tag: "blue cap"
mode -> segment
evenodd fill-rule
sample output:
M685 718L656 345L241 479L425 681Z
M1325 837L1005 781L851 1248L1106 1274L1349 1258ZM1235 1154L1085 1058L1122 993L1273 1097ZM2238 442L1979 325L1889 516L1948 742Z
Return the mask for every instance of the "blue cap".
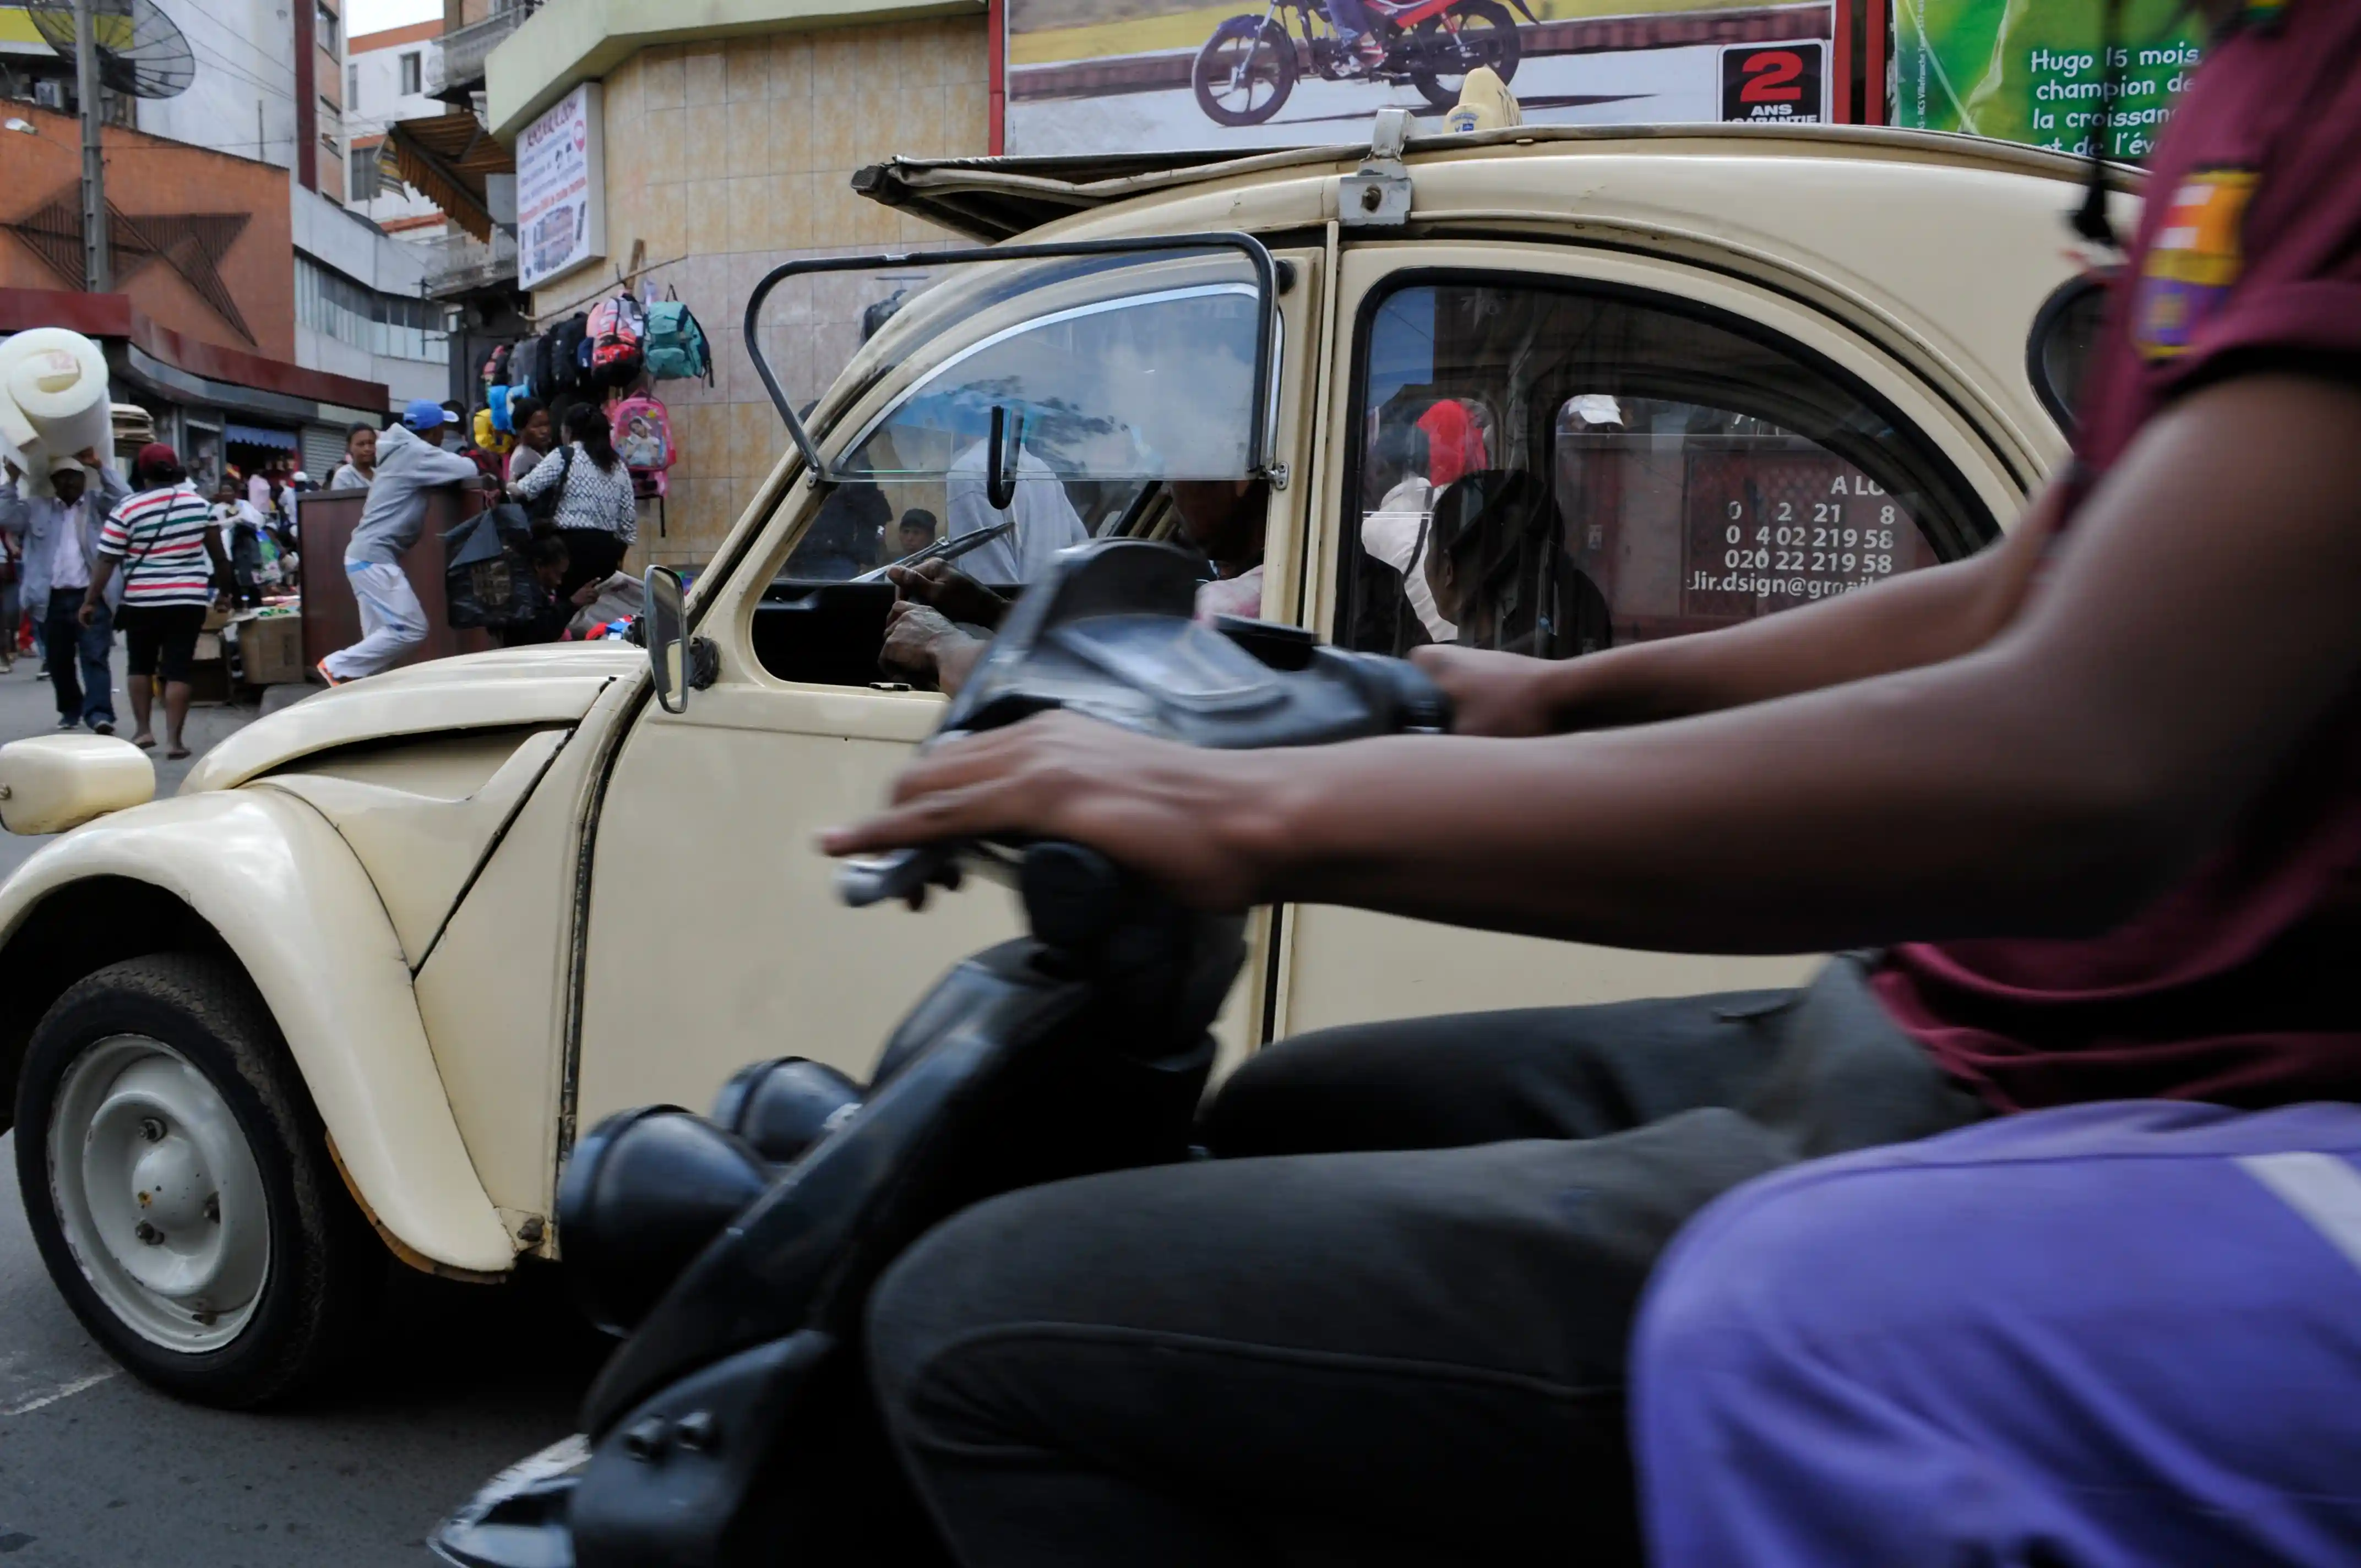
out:
M422 431L434 429L452 421L454 416L439 403L429 400L421 399L409 401L404 411L401 422L412 430Z

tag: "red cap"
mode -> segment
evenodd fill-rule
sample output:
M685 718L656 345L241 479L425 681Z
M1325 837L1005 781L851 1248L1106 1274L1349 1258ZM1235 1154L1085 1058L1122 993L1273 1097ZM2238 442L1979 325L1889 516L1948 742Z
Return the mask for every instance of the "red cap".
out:
M161 443L150 443L141 447L135 456L134 466L151 467L166 466L178 466L180 461L176 451L170 445Z

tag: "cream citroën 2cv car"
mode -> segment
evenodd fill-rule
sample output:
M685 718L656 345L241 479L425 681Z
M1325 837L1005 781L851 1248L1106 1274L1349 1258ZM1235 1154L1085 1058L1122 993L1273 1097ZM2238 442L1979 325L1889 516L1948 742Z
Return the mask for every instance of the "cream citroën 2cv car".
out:
M314 1376L364 1330L388 1252L414 1267L488 1282L560 1252L553 1192L577 1129L629 1104L703 1102L741 1063L796 1053L862 1074L902 1011L956 958L1014 931L1006 896L972 891L917 915L841 909L811 835L875 802L944 699L888 681L877 661L890 586L858 579L906 508L950 519L950 535L1016 523L961 564L983 577L1021 580L1028 553L1091 533L1160 536L1173 526L1166 479L1252 471L1268 494L1261 615L1380 652L1453 637L1551 656L1730 624L1971 552L1992 539L2064 452L2068 397L2098 308L2060 228L2081 166L2053 155L1957 138L1835 127L1526 128L1402 141L1393 120L1373 145L1256 155L887 162L854 184L996 249L833 262L781 281L765 319L847 317L898 283L906 296L801 422L720 549L653 644L561 644L430 662L316 695L221 742L168 800L118 741L8 758L10 827L62 833L0 888L0 1106L12 1108L22 1194L54 1281L108 1351L146 1378L193 1399L251 1404ZM1226 1061L1288 1033L1373 1017L1787 983L1811 959L1642 955L1471 933L1331 907L1284 907L1253 921L1254 951L1217 1029ZM1532 481L1446 606L1422 561L1431 497L1458 477L1506 467ZM983 454L992 411L1015 416L1006 453ZM655 575L652 603L680 604L678 579Z

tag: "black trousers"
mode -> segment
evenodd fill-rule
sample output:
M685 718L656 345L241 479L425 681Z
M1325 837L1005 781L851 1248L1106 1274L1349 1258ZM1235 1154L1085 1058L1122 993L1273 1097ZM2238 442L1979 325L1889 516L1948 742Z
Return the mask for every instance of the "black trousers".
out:
M872 1375L897 1453L966 1568L1115 1564L1631 1563L1640 1558L1624 1421L1625 1341L1649 1270L1675 1231L1709 1200L1749 1179L1805 1157L1934 1135L1984 1113L1897 1030L1866 990L1858 960L1839 959L1805 990L1444 1017L1330 1030L1282 1042L1243 1066L1208 1107L1203 1133L1217 1159L1096 1177L1019 1191L965 1211L924 1238L880 1281L868 1318Z
M561 599L566 598L586 584L605 579L618 569L627 548L619 535L603 529L561 529L558 535L567 546L568 565L557 592Z

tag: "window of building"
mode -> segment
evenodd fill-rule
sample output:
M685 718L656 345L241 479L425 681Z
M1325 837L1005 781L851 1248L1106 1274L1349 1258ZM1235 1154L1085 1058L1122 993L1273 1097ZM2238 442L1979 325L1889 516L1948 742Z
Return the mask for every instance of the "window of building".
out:
M296 313L299 323L372 354L393 357L436 362L447 361L447 311L437 302L382 294L299 253L295 258Z
M315 0L315 38L319 47L333 54L339 52L339 40L338 36L339 19L335 13Z
M357 65L346 66L346 105L358 112L359 97L359 72Z
M399 58L400 91L405 94L417 94L423 90L423 58L421 53L413 51L401 54Z
M379 193L376 148L355 147L351 149L347 197L349 201L365 202L372 199Z
M1535 281L1486 279L1400 288L1378 308L1362 346L1363 482L1345 539L1338 643L1389 653L1433 641L1556 657L1736 624L1970 553L1994 533L1988 513L1924 434L1837 368L1744 323L1669 299Z

